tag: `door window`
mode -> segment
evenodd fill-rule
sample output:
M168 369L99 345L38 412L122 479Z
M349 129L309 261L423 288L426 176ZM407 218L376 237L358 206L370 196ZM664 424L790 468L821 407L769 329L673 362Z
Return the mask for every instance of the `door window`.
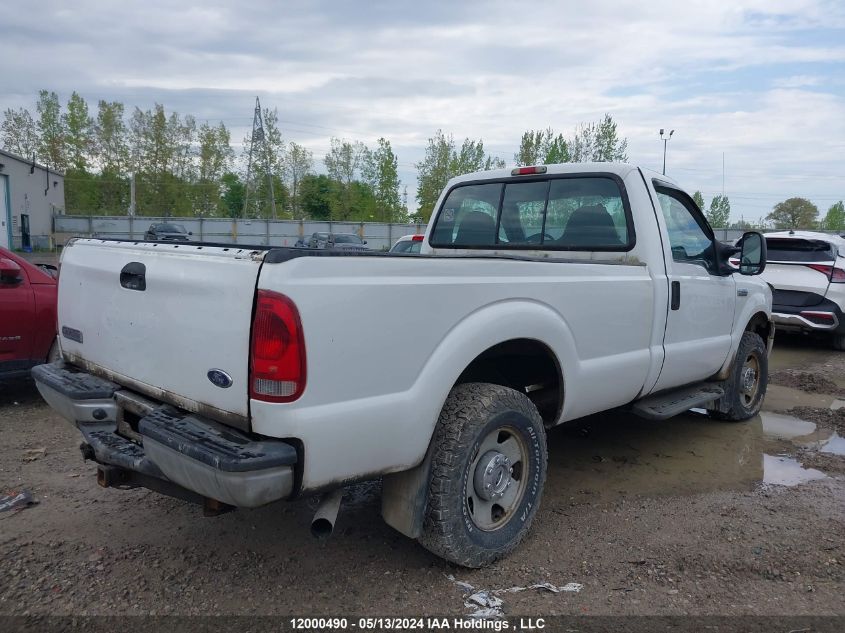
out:
M680 263L688 263L700 265L711 273L715 272L715 259L714 242L706 228L706 223L694 207L694 203L679 191L664 187L655 186L662 213L666 224L673 260Z

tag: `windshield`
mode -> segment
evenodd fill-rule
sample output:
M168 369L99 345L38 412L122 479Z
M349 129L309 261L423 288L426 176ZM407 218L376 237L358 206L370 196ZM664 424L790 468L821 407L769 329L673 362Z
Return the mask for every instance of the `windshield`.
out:
M188 233L184 226L176 224L162 224L157 226L156 230L160 232L179 233Z
M359 236L352 234L335 234L334 239L335 243L363 244L362 240Z
M420 241L405 240L397 242L391 250L394 252L419 253L421 249L422 242Z

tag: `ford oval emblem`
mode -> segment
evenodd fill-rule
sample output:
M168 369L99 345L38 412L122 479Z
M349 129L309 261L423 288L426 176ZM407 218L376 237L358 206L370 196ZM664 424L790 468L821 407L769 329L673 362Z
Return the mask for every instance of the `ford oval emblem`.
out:
M222 388L229 388L233 383L233 379L225 372L219 369L212 369L208 371L207 376L210 382L216 386Z

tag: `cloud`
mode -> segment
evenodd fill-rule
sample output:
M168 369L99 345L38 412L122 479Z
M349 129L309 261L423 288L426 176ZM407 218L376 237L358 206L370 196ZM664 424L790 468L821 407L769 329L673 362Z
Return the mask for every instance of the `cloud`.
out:
M299 3L209 1L195 4L155 0L122 2L45 0L36 7L23 6L5 16L0 28L0 56L16 61L3 67L0 107L32 106L38 88L56 89L64 99L75 89L92 102L104 97L148 109L154 103L228 125L236 142L243 138L250 124L254 96L260 95L264 106L277 107L286 137L309 145L320 158L333 134L371 143L380 136L390 139L400 158L400 177L414 189L414 163L420 159L427 139L438 128L462 137L483 137L487 148L510 160L523 130L551 126L568 135L576 124L611 113L629 140L629 158L653 168L661 165L663 147L656 135L660 127L675 127L676 133L669 145L669 171L692 189L721 190L721 154L726 154L726 185L729 194L753 196L756 207L771 206L780 190L800 190L819 198L845 195L840 181L845 98L841 78L845 72L845 4L834 0L736 0L730 3L606 0L514 4L510 2L386 2L323 1Z

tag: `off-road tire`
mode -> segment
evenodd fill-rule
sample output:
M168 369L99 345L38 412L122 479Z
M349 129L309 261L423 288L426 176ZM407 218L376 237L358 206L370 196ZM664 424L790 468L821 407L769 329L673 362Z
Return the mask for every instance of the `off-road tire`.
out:
M718 409L709 411L710 416L719 420L735 422L747 420L755 416L762 406L768 383L768 359L766 345L762 338L755 332L745 331L741 339L730 375L724 384L725 394L718 402ZM756 394L748 403L743 395L743 369L746 364L746 360L752 355L756 358L758 381Z
M467 383L456 386L449 395L441 412L433 438L433 455L422 534L419 540L423 546L444 559L462 566L476 568L484 566L510 553L526 535L539 506L546 475L547 455L545 429L539 411L526 395L508 387L484 383ZM524 443L526 459L520 470L519 486L525 477L521 499L514 502L514 509L502 525L490 531L479 529L471 515L466 486L475 472L470 472L484 438L489 438L496 428L500 428Z

